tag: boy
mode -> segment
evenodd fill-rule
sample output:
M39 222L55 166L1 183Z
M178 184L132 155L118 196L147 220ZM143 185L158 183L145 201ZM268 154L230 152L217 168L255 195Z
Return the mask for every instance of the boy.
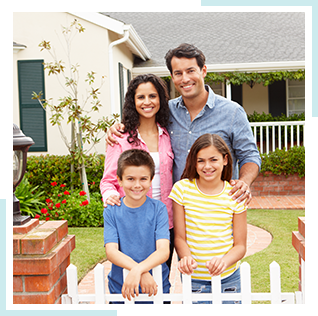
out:
M163 293L169 293L170 285L168 277L169 273L168 267L165 263L169 256L169 230L168 215L166 207L161 201L152 199L146 196L151 184L155 171L154 163L150 154L143 150L137 149L132 149L123 152L118 159L117 177L119 185L123 188L125 195L121 200L121 205L108 206L104 210L104 241L107 259L112 263L112 269L108 276L110 293L122 293L123 297L129 300L133 297L138 296L140 292L149 294L149 296L157 294L157 285L152 276L148 271L162 263ZM124 283L123 280L123 268L128 269L130 271Z

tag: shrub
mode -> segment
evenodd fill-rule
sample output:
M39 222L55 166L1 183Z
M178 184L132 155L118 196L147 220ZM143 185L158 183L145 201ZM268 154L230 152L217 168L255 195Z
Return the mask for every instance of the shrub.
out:
M282 149L277 149L273 152L268 153L270 154L261 154L262 162L261 173L264 174L268 171L272 172L273 174L280 175L282 174L287 176L293 174L298 173L300 178L305 176L305 147L301 146L293 147L288 150Z
M46 195L51 195L53 192L53 188L49 183L55 182L64 184L71 189L72 183L75 190L79 190L82 188L78 170L74 172L71 179L71 155L43 155L39 156L28 156L26 175L31 185L38 186L45 191ZM86 158L88 163L87 164L86 170L90 193L99 192L99 184L103 174L104 164L104 155L99 155L95 157L89 154ZM77 170L77 166L75 164L75 170Z
M90 203L87 199L86 192L84 191L78 190L71 192L70 191L65 184L58 184L56 181L49 184L52 188L52 196L47 196L45 201L46 207L42 208L39 214L34 217L43 220L68 220L68 227L98 227L103 225L103 205L99 193L92 193L90 196Z

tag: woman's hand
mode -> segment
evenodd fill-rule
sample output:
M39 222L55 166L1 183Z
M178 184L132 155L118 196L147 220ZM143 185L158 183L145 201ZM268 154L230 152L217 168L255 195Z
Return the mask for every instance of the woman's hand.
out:
M115 204L119 206L121 205L120 196L118 195L112 195L107 198L107 199L104 203L104 207L107 207L107 205L110 205L114 206Z
M112 146L115 144L117 144L117 142L113 136L112 136L113 134L119 137L123 137L121 132L123 132L125 127L123 124L119 123L115 123L109 128L106 134L106 138L105 139L107 144L111 146Z
M188 275L193 273L193 270L197 267L197 263L193 258L192 256L185 256L178 262L177 267L180 272L184 274L188 274Z

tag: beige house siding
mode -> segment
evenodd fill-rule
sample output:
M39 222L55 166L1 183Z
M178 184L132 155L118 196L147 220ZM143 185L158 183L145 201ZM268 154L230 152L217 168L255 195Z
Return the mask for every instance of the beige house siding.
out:
M267 114L269 113L268 92L268 87L265 87L261 84L255 84L252 89L249 85L243 83L242 88L242 103L247 114L253 114L254 111L261 113L263 112Z

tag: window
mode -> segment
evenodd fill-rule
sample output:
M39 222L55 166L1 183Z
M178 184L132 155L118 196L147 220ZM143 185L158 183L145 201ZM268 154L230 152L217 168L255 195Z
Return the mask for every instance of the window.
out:
M286 81L287 89L286 87L287 101L287 110L288 116L292 115L293 114L300 114L305 112L305 80L300 81L296 80L288 80Z
M35 144L29 148L29 152L47 151L46 115L45 111L39 103L38 100L32 100L32 95L33 91L39 93L41 90L45 99L44 72L43 60L20 60L18 63L18 74L19 96L20 122L20 128L26 136L31 137Z

